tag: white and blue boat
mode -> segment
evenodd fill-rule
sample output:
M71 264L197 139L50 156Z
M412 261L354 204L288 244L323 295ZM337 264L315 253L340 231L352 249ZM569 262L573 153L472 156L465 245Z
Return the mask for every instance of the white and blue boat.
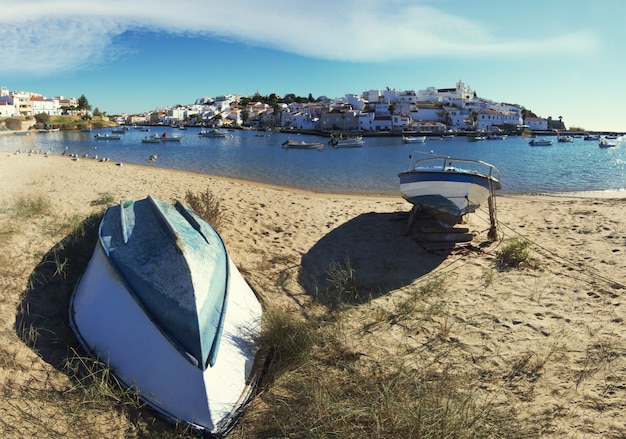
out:
M81 345L89 354L108 364L119 380L137 392L146 403L173 422L182 422L214 435L223 435L231 428L252 394L256 380L253 365L258 348L262 309L259 301L228 255L223 241L213 228L190 209L177 202L173 204L148 197L137 201L126 201L107 210L99 227L99 239L92 257L70 300L69 322Z
M431 157L423 159L414 159L415 153L411 155L408 170L398 174L400 181L400 191L403 197L415 206L432 215L442 224L449 227L459 222L464 215L474 212L501 188L500 173L493 165L480 161L461 159L455 159L448 157Z

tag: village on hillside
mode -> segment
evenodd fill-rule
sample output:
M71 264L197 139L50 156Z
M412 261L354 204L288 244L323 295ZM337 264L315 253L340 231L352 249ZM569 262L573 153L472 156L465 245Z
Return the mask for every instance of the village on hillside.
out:
M176 126L212 126L270 128L322 131L361 132L397 132L442 133L450 131L498 131L513 132L525 129L533 131L562 130L566 129L561 117L557 119L539 117L519 104L499 102L481 97L460 79L454 88L440 88L430 87L416 92L412 90L401 91L390 89L365 91L361 95L347 94L341 98L298 98L294 95L287 95L284 99L275 95L246 97L237 94L198 98L194 104L173 106L139 114L124 114L109 117L119 124L158 124ZM51 116L70 115L88 117L92 115L90 106L81 106L79 99L61 97L47 98L32 92L10 91L3 87L0 91L0 118L33 117L42 113ZM97 115L105 114L96 109Z

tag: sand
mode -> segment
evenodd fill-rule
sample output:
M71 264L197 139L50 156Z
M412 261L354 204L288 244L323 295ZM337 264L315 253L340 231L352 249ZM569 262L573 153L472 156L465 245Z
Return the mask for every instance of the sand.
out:
M405 235L409 205L399 197L391 198L320 194L157 168L158 162L139 166L57 156L4 153L0 154L0 273L0 390L0 437L127 437L154 436L165 427L158 420L141 424L134 418L95 404L80 410L72 403L80 386L70 378L61 365L76 344L67 333L64 305L73 285L62 279L41 287L36 280L42 258L70 232L62 225L83 219L102 208L94 203L108 193L118 199L138 199L150 194L162 200L183 200L187 191L196 193L208 190L219 197L225 216L221 233L233 260L266 305L284 308L296 315L305 315L313 300L311 292L323 285L331 261L349 261L360 287L372 293L372 299L348 310L347 341L369 358L382 364L391 356L416 366L439 364L443 369L471 371L482 380L480 391L498 405L514 408L517 419L530 425L542 437L623 437L626 431L626 332L622 302L626 269L626 197L623 192L587 195L510 195L497 197L498 242L487 240L488 214L483 210L469 216L465 226L474 236L471 247L448 249L425 248L415 230ZM426 319L405 315L406 321L372 318L393 310L411 291L436 279L443 279L442 291L426 300L441 311ZM532 242L531 252L541 268L504 271L495 269L496 253L517 236ZM12 208L18 198L42 195L52 205L51 213L31 218L16 217ZM252 404L241 423L254 418L258 405ZM46 334L57 327L65 336Z

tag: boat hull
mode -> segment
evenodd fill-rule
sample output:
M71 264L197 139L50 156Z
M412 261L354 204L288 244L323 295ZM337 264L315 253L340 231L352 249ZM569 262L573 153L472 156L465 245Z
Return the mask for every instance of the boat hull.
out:
M500 189L499 173L493 166L483 162L445 158L433 158L431 159L417 160L409 170L398 174L400 181L399 188L402 195L406 200L434 216L445 226L452 226L460 221L463 216L476 210L487 201L494 191ZM456 166L454 161L475 167L472 169L464 169ZM483 172L476 170L484 168Z
M101 232L101 238L88 265L71 298L69 312L69 322L80 343L87 352L109 365L119 380L136 391L142 400L170 420L177 422L182 421L213 434L222 434L228 430L251 395L254 383L253 366L257 350L255 340L260 331L261 305L229 257L224 253L224 269L227 273L223 306L215 307L220 328L216 332L219 346L213 362L206 366L195 361L194 356L174 341L182 336L164 327L157 312L146 303L151 299L138 297L135 283L111 256L109 247ZM199 324L198 333L205 333L210 324ZM161 310L165 313L176 313L169 304ZM172 290L176 289L178 282L177 278L172 281ZM202 313L202 307L196 304L197 313ZM193 281L194 286L203 285L201 281ZM180 280L187 276L181 273Z

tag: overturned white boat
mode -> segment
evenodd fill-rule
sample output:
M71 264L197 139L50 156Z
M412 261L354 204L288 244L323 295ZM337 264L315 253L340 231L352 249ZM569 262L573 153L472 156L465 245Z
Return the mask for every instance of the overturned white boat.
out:
M107 210L100 225L98 243L86 270L71 298L69 312L70 325L81 344L88 352L108 364L120 380L137 391L140 397L161 414L176 422L184 421L199 429L219 435L228 431L252 394L255 381L253 365L257 351L257 340L260 330L262 309L260 303L231 260L218 233L190 209L177 202L174 205L148 197L142 200L124 202Z

